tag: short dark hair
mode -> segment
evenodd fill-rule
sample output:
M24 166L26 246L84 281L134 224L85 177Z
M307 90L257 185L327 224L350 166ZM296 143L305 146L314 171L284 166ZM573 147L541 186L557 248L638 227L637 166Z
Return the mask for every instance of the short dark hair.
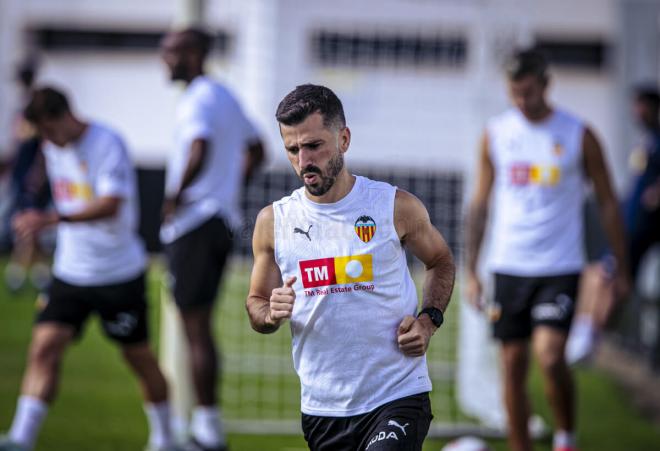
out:
M323 118L324 126L329 127L334 126L340 128L345 128L346 122L343 107L341 101L332 90L324 86L309 84L304 84L297 87L283 98L279 104L276 111L276 118L279 123L286 125L295 125L303 122L306 118L314 113L320 113Z
M515 52L514 54L507 62L505 68L507 76L509 80L516 81L521 79L529 75L535 75L540 79L545 81L547 78L548 62L544 55L540 52L534 49L525 49Z
M71 111L67 97L60 91L51 87L44 87L35 89L28 104L24 110L24 117L30 122L34 124L43 120L60 118Z
M639 85L634 88L634 95L636 100L647 104L656 111L660 110L660 94L657 87L653 85L649 84L642 84L644 85Z
M208 54L212 47L213 39L212 35L203 29L198 27L191 27L184 29L179 32L186 40L190 46L200 51L200 52L204 57Z

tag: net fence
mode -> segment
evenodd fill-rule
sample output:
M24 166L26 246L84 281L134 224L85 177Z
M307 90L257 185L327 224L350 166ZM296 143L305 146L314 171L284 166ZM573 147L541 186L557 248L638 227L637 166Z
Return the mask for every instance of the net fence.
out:
M300 429L300 385L292 365L290 332L287 326L270 335L261 335L251 330L244 306L251 267L251 238L255 218L259 210L270 203L281 198L300 186L300 182L291 169L261 173L252 180L244 193L242 203L246 219L237 236L234 258L224 280L215 326L223 356L222 405L230 430L253 433L298 433ZM453 172L438 172L362 169L358 168L354 173L393 184L416 195L426 205L433 223L442 233L456 255L460 252L459 239L463 182L461 174ZM445 324L432 342L427 355L430 373L434 388L431 397L435 419L431 433L459 433L464 417L459 413L455 398L455 376L457 320L451 308ZM423 265L410 256L413 277L420 288L423 277Z

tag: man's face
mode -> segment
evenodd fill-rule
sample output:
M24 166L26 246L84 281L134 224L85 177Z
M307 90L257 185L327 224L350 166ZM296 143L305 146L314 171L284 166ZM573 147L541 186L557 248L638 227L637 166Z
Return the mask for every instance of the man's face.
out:
M657 111L654 110L649 103L644 101L641 99L635 99L633 103L633 113L637 121L642 127L647 128L651 128L655 125L657 116Z
M69 123L69 119L66 115L58 118L41 119L36 125L37 130L42 137L60 147L64 147L71 141L72 137Z
M287 155L296 174L301 178L308 193L314 196L321 196L327 193L335 183L337 177L344 167L343 156L350 144L350 130L346 127L340 129L326 127L323 122L323 116L319 113L313 113L302 122L291 126L280 124L280 129Z
M535 75L531 74L517 80L509 80L509 91L512 102L521 112L526 117L531 120L539 119L545 113L546 109L545 94L548 82Z
M169 70L171 81L190 81L190 75L196 65L201 65L200 60L201 56L199 50L189 41L191 39L180 33L171 33L165 36L161 44L161 56Z

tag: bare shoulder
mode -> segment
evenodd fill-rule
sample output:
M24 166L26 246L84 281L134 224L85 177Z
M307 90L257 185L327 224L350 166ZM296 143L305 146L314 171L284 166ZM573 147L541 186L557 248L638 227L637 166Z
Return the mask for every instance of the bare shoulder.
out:
M271 204L261 209L256 218L253 239L253 247L255 251L258 249L272 249L274 245L274 212L273 205Z
M419 198L405 190L397 189L395 197L394 208L394 224L400 239L403 241L410 231L418 229L420 224L430 223L430 219L426 208Z
M418 214L422 212L426 214L426 208L419 198L407 191L397 188L395 196L395 217L402 214L404 217L409 214Z
M273 205L269 204L260 210L256 218L257 224L261 223L272 224L274 223L274 212Z
M585 126L584 129L583 134L582 149L585 154L590 154L599 153L602 151L600 141L595 131L589 126Z
M589 127L585 125L583 134L582 149L583 159L588 173L592 172L597 169L598 171L604 157L600 142L595 132Z

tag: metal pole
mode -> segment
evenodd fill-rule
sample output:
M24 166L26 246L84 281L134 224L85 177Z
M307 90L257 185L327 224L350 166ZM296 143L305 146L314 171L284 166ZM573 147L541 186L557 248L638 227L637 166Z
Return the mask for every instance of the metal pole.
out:
M205 13L204 15L206 0L178 0L173 26L175 29L179 29L191 26L202 25L204 21Z
M171 407L172 407L172 425L175 436L183 443L187 438L191 412L195 403L193 386L187 342L178 310L173 301L168 284L162 282L160 287L161 309L160 358L161 367L168 381ZM178 0L175 16L172 27L176 30L192 26L201 26L204 22L204 14L205 0Z

